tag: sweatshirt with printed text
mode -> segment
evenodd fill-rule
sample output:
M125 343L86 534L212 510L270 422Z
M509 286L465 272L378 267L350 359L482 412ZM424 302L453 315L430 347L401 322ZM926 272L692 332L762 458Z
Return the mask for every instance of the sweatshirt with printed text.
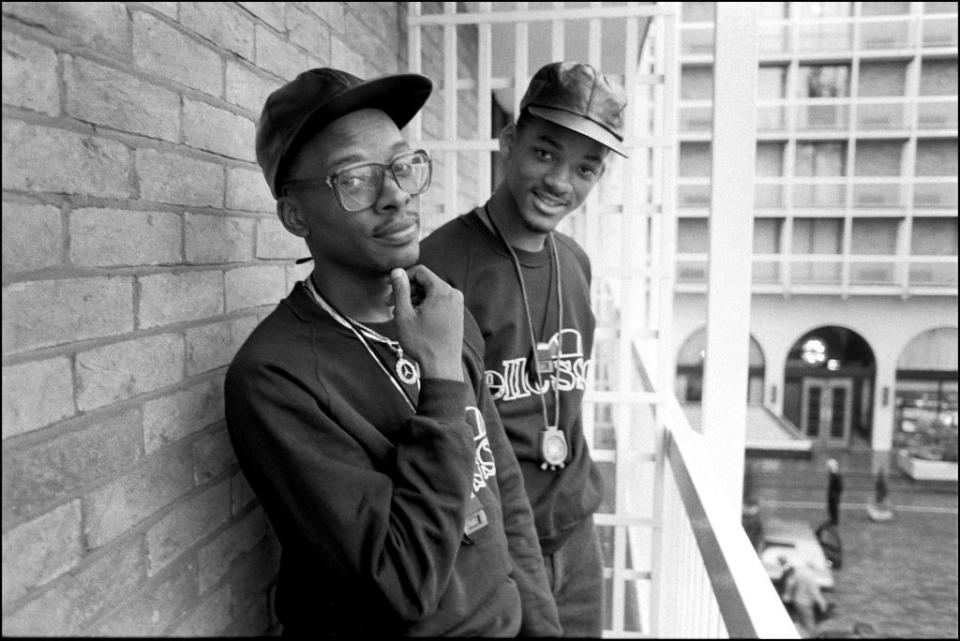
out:
M563 298L563 323L558 327L556 274L548 242L539 253L514 249L522 269L536 341L554 344L559 354L553 373L544 377L543 387L538 389L530 373L532 348L521 289L513 261L499 238L481 220L476 209L441 226L421 242L421 262L464 294L464 303L479 324L485 347L486 379L523 473L543 553L549 554L558 548L576 526L596 511L602 499L603 482L591 458L582 427L581 409L593 344L595 320L590 303L590 260L571 237L554 231L560 269L560 286ZM566 436L569 452L563 469L541 469L540 434L545 428L540 395L547 406L547 421L554 421L555 390L560 390L559 426Z
M482 340L471 316L465 314L463 367L466 382L423 378L420 389L406 386L416 405L415 413L384 370L351 331L339 324L313 301L301 282L257 328L238 352L227 372L225 394L228 431L242 470L265 510L283 548L275 608L286 630L296 634L463 636L555 636L562 633L546 578L520 471L483 381ZM367 325L388 338L398 339L393 322ZM385 345L372 343L389 368L397 359ZM486 521L486 526L466 534L467 521Z

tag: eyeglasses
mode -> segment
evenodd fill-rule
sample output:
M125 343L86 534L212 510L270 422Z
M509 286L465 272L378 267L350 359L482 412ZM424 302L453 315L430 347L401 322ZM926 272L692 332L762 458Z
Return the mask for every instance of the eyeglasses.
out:
M333 190L340 206L347 212L356 212L373 206L381 195L387 170L401 189L412 197L426 191L430 185L432 173L432 161L426 150L415 150L398 155L387 164L372 162L347 167L323 178L288 181L283 186L283 194L290 187L301 187L322 184Z

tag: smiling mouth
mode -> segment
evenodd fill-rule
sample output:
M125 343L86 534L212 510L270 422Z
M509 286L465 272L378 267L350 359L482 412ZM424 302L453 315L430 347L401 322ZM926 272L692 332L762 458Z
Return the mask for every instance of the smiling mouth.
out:
M567 200L552 197L538 190L534 190L533 194L536 200L551 209L562 208L569 206Z

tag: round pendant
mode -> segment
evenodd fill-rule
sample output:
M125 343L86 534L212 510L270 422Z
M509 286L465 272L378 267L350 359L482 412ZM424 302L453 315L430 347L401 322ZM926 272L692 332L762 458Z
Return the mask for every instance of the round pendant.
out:
M558 429L554 428L545 430L541 433L541 456L545 466L559 467L563 467L568 452L568 448L564 433Z
M395 371L402 382L409 385L415 384L419 379L419 369L417 365L404 357L400 357L396 364Z

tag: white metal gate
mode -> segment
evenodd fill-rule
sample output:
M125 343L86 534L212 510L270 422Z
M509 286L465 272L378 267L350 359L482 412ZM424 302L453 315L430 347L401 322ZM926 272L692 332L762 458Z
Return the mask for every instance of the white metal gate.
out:
M431 152L435 160L435 184L420 202L424 233L484 202L492 192L498 126L516 117L517 107L533 73L547 61L581 60L620 80L629 94L626 137L629 160L617 158L581 209L567 217L560 228L584 246L593 264L592 298L598 327L584 408L584 425L593 456L603 470L608 491L597 520L605 557L605 635L621 637L654 636L657 629L659 536L662 519L663 454L655 414L659 399L652 389L672 390L673 357L669 332L672 303L674 223L674 144L678 67L677 24L679 3L548 2L412 3L408 4L408 69L434 79L436 90L424 110L407 126L410 139Z

